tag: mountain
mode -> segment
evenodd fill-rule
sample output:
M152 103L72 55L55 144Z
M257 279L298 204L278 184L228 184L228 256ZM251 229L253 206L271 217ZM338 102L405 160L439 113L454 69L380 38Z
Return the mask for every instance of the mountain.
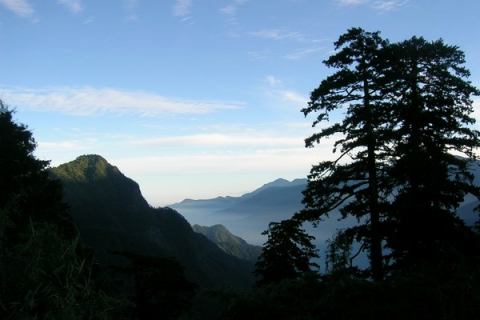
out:
M237 258L224 252L202 234L196 233L184 217L171 208L151 208L143 197L137 183L122 174L119 169L111 165L99 155L84 155L73 161L51 169L52 178L61 180L64 188L64 199L71 207L70 213L79 230L81 236L85 243L97 251L96 257L102 266L122 265L126 263L125 258L111 253L126 251L145 255L174 258L184 267L188 279L203 286L212 287L233 287L248 289L253 282L253 264Z
M295 212L303 208L302 201L303 197L302 192L307 184L307 179L297 179L290 182L284 179L278 179L240 197L221 197L213 199L195 200L186 200L169 206L182 214L191 224L206 225L222 224L230 231L252 244L261 245L266 241L266 237L260 234L267 229L270 221L279 221L290 218ZM323 221L315 228L306 223L304 226L308 233L316 238L314 242L322 257L318 262L322 263L327 240L335 234L336 230L352 226L357 223L355 218L349 217L343 220L339 220L341 214L336 210L330 214L330 218ZM458 216L464 220L466 224L472 226L479 220L479 215L473 212L474 208L480 205L480 201L471 195L467 195L457 211ZM477 162L470 167L470 171L474 174L474 184L480 185L480 170L478 169L480 162ZM361 255L356 260L358 265L366 265L367 258Z
M206 236L210 240L214 243L218 245L222 250L229 254L237 257L243 260L249 261L255 263L260 255L262 251L262 247L258 246L251 245L241 238L234 235L224 226L219 224L210 227L204 226L196 225L193 226L193 230Z
M167 206L180 212L191 224L206 225L211 225L222 224L233 233L241 237L250 243L260 245L264 243L265 239L261 234L264 230L268 229L268 224L273 221L279 221L290 218L295 212L303 208L302 200L303 196L302 192L305 188L307 184L307 179L297 179L290 181L283 179L278 179L274 181L266 184L255 190L240 197L219 197L214 199L196 200L188 199L178 203Z

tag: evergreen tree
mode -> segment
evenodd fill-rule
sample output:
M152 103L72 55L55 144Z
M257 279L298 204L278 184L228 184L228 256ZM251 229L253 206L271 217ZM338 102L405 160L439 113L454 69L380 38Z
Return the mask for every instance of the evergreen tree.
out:
M94 286L93 275L95 262L91 251L82 246L80 239L68 214L67 207L62 201L62 189L60 183L49 179L47 168L49 162L36 159L33 154L36 144L32 134L25 125L17 124L12 118L13 113L0 99L0 319L108 319L114 316L124 319L121 313L124 305L122 301L110 297Z
M385 82L382 72L383 64L382 50L389 44L380 37L378 32L370 33L358 28L353 28L339 38L334 47L339 51L323 63L327 66L339 69L338 71L321 82L320 86L312 92L309 106L301 111L306 115L316 112L320 113L313 123L314 127L323 122L335 118L335 111L348 105L345 118L323 129L319 132L306 139L306 147L312 147L321 140L339 134L344 136L334 144L334 153L340 148L340 154L335 161L325 161L312 167L307 188L304 192L305 210L296 215L301 219L317 222L333 210L339 208L344 219L349 215L368 220L361 228L357 228L357 238L368 248L371 263L372 275L375 280L382 280L382 253L380 227L380 206L384 196L389 190L388 180L382 178L387 160L390 129L387 122L388 110L385 105L385 94L382 90Z
M441 40L429 43L420 37L394 44L380 38L378 33L369 33L355 27L340 37L335 46L339 51L323 62L329 67L336 67L338 71L324 80L312 93L308 108L302 110L305 115L315 112L320 113L312 126L334 118L336 109L347 109L344 118L306 139L306 146L310 147L326 138L341 134L334 146L334 152L339 148L340 154L335 161L324 161L312 168L304 195L305 210L296 215L297 219L318 222L338 208L344 218L350 215L356 217L360 224L345 231L368 249L371 265L371 275L374 280L382 280L382 240L390 250L389 256L398 267L403 264L412 265L424 258L432 262L448 252L449 256L462 246L459 235L469 233L463 222L455 216L455 211L467 193L479 195L479 188L473 185L473 177L467 169L475 159L474 151L479 145L478 132L468 126L474 123L471 96L480 94L466 79L470 73L464 67L464 54L456 47L445 45ZM467 158L454 157L453 152L461 154Z
M15 214L10 214L11 227L6 230L13 241L17 239L18 229L26 228L30 219L37 221L48 221L56 224L65 235L74 238L75 234L73 224L68 214L68 207L63 201L63 192L60 182L50 179L47 170L49 162L37 159L33 154L36 147L36 142L31 131L25 125L16 123L13 119L13 113L0 99L0 210L11 208L15 207Z
M319 257L315 246L310 242L316 238L307 234L304 230L300 228L301 224L298 220L289 219L279 222L270 222L268 230L264 231L261 235L267 235L268 239L263 247L263 251L256 264L255 275L262 277L256 282L259 286L280 281L286 279L296 279L304 274L312 272L314 268L318 268L317 264L310 260Z
M471 127L476 121L471 116L473 111L471 96L480 94L479 90L472 86L467 80L469 72L463 65L465 61L464 53L454 46L448 46L441 40L429 42L422 38L414 37L408 40L391 45L389 51L391 69L386 70L387 77L392 78L388 96L393 106L390 120L395 135L394 152L391 157L392 168L388 175L396 187L392 210L387 219L387 245L391 250L391 255L397 267L414 265L420 262L438 263L446 259L453 259L454 252L469 251L469 243L473 234L455 214L466 194L470 193L478 197L480 193L479 187L473 185L473 175L469 169L476 164L474 150L480 146L479 132Z

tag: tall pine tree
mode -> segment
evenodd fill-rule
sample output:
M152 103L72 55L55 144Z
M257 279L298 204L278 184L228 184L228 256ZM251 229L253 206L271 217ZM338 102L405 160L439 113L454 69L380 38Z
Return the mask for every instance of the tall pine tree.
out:
M353 28L339 38L334 47L339 51L323 63L339 70L321 82L320 86L312 92L309 106L301 111L306 115L317 112L319 113L312 126L334 118L337 109L346 109L346 117L306 139L306 147L311 147L325 138L337 135L343 136L335 142L334 153L339 149L340 154L335 161L325 161L313 167L309 176L308 186L304 193L304 203L307 208L297 215L301 220L318 221L335 209L339 208L343 218L352 215L359 219L367 219L367 223L355 229L357 238L368 248L371 265L372 277L376 280L382 280L382 250L380 224L380 204L388 189L387 180L381 178L383 170L390 129L386 124L388 113L384 105L385 99L383 89L384 82L382 49L389 44L380 37L378 32L371 33L358 28Z
M394 202L386 223L387 246L391 249L391 255L397 267L408 267L422 262L437 263L447 259L453 259L452 254L468 247L466 237L470 232L455 213L466 194L470 193L478 197L480 188L473 185L473 175L469 169L476 164L474 150L480 146L479 131L472 129L475 119L471 117L473 110L471 96L480 94L479 90L472 86L467 80L469 72L464 66L465 60L464 53L454 46L448 46L441 40L429 42L422 38L414 37L408 40L389 46L390 69L386 70L387 77L392 79L388 95L393 106L390 119L395 137L394 152L391 157L392 168L389 174L390 179L396 186Z
M344 217L355 216L360 223L344 232L350 239L359 241L368 249L372 278L377 281L383 279L382 244L390 249L388 255L394 265L414 265L421 259L432 261L460 246L455 237L469 230L454 213L467 193L479 196L479 188L473 185L473 177L467 168L475 161L474 149L479 147L479 133L471 127L474 122L471 96L480 94L466 79L470 73L464 67L464 54L456 47L445 45L442 40L431 42L416 37L403 42L392 44L380 37L378 32L370 33L358 28L352 28L334 44L337 52L324 62L326 66L338 69L334 74L328 77L312 92L309 106L302 110L304 114L319 113L312 126L331 120L337 121L306 139L306 146L310 147L326 138L341 136L334 144L334 152L341 151L335 161L325 161L312 167L307 188L304 192L305 210L297 214L296 219L318 223L337 208ZM337 110L344 110L344 117L337 120L338 114Z

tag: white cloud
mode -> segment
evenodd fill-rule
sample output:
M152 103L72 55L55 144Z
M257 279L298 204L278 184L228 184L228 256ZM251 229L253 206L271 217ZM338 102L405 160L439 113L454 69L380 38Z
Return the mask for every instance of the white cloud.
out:
M297 103L303 107L307 105L308 101L309 100L305 97L299 94L292 91L286 91L282 92L282 95L285 100Z
M267 82L268 82L270 86L275 86L281 83L281 80L280 80L275 77L271 75L267 75L269 76L265 76L267 77L265 78Z
M72 13L78 13L82 11L83 9L81 4L81 0L57 0L57 3L63 5L69 9Z
M339 4L341 5L348 6L353 5L357 5L367 3L371 1L369 0L338 0Z
M296 52L285 55L284 58L290 60L299 60L304 58L311 54L315 53L322 50L324 48L320 47L313 47L309 48L306 48L297 50Z
M361 0L338 0L338 3L342 6L355 6L365 4L369 4L371 8L372 8L378 11L383 12L391 11L405 5L410 1L408 0L397 0L381 1Z
M19 16L25 18L31 18L34 14L35 12L32 6L25 0L0 0L0 4L2 4L8 9L12 11Z
M357 5L367 3L371 1L369 0L338 0L338 2L342 5L348 6L351 5Z
M123 0L124 6L124 7L128 9L132 9L136 7L138 2L137 0Z
M254 60L265 60L269 58L270 58L270 53L267 51L251 51L246 53L249 59Z
M85 116L94 116L106 114L114 114L118 115L129 114L135 114L147 117L152 117L167 114L204 114L226 109L240 109L240 103L232 103L184 100L166 97L153 93L138 91L124 91L107 88L100 89L89 87L59 87L43 89L5 88L0 88L3 98L13 106L39 111L45 111L60 112L65 114Z
M321 148L317 149L309 149L300 147L300 148L284 150L264 150L252 153L216 154L179 155L165 156L156 156L119 160L114 164L120 167L130 167L140 174L170 174L174 172L178 174L195 174L195 175L207 173L214 174L243 173L248 174L263 173L267 171L274 172L282 172L303 169L307 173L311 165L320 161Z
M274 148L282 147L280 148L302 147L304 137L282 137L278 136L264 135L257 133L253 133L248 135L244 134L233 134L208 133L210 134L197 134L184 136L162 137L139 140L133 140L125 142L125 145L134 146L170 146L181 147L199 147L203 148L210 147L225 147L234 148L238 147L259 148Z
M302 147L285 149L268 149L245 153L246 152L215 154L200 154L176 155L106 159L111 163L116 166L126 175L139 183L146 198L153 205L167 205L188 198L212 198L221 195L239 195L259 187L265 183L281 177L289 179L306 177L312 164L318 163L327 154L326 150L332 146L325 146L320 148L308 149Z
M79 151L87 149L88 147L86 146L84 141L72 140L72 141L50 142L39 142L38 145L38 149L45 153L56 151Z
M193 5L193 1L191 0L176 0L173 8L173 12L175 16L186 17L191 13L191 9Z
M372 7L377 10L382 12L391 11L400 7L408 3L408 0L406 1L378 1L374 3L373 3Z
M235 6L229 5L231 6L222 7L224 8L219 9L220 12L227 15L234 15L236 12L237 8Z
M297 32L287 32L277 29L261 29L263 30L253 32L249 32L248 34L254 37L262 38L267 39L279 41L280 40L291 40L295 41L304 42L305 40L304 36L301 34Z
M137 0L123 0L123 7L127 15L126 18L127 21L134 21L138 20L138 18L136 14L136 9L138 2Z

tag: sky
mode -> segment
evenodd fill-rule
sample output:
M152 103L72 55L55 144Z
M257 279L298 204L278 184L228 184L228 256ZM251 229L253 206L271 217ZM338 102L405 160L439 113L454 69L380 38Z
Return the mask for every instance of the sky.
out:
M367 31L377 31L392 42L407 40L413 36L422 36L429 40L444 39L446 44L458 46L466 55L466 66L472 74L469 80L480 88L480 1L468 0L177 0L0 0L0 100L16 110L15 121L25 124L33 133L38 145L35 155L55 167L85 154L98 154L138 183L144 196L152 206L166 206L187 198L198 199L242 195L278 178L306 178L312 165L332 157L333 138L313 148L305 148L304 140L317 130L311 127L313 116L305 117L300 110L307 106L310 92L332 72L321 63L334 52L333 42L350 28L359 26ZM480 104L477 98L473 106L480 110Z

